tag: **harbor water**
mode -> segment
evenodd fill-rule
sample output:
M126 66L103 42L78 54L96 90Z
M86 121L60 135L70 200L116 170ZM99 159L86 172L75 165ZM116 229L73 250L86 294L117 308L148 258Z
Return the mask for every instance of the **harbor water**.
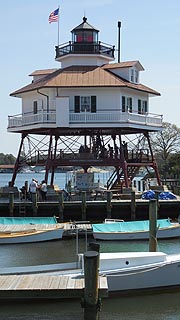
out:
M153 320L180 320L180 292L173 292L171 293L166 293L147 295L129 296L125 297L115 296L117 297L103 299L100 315L100 319L107 320ZM0 262L0 267L19 266L29 265L48 264L64 262L73 262L76 258L76 239L63 240L40 243L11 245L0 245L0 251L1 255ZM16 302L0 302L0 320L8 319L15 320L56 320L62 319L75 320L79 320L83 319L83 311L79 300L71 300L65 301L56 301ZM148 241L127 242L115 241L100 241L100 252L106 252L129 251L148 251ZM175 253L180 252L180 239L172 240L164 240L158 241L158 250L168 253ZM19 188L26 181L30 181L33 174L19 174L16 183ZM66 178L66 174L58 173L57 184L63 189ZM11 175L0 174L0 186L4 186L11 179ZM79 241L78 251L82 253L86 250L86 243L85 238L80 238ZM38 174L34 177L40 182L43 178L43 174ZM90 237L86 241L93 241Z

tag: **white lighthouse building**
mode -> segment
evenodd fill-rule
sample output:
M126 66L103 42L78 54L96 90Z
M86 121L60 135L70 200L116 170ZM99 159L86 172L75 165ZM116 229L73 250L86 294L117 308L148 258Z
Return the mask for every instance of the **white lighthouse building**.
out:
M18 171L25 163L33 165L46 165L45 180L48 181L48 175L51 171L51 184L53 184L54 170L59 166L81 166L86 173L90 166L112 166L116 169L106 185L109 189L114 187L122 178L126 187L130 186L134 176L138 171L140 167L149 167L153 168L159 184L160 180L156 164L150 144L149 133L157 131L162 129L162 116L150 113L150 97L160 95L157 91L144 85L140 81L140 73L145 70L139 61L115 62L115 46L108 45L99 41L99 31L88 23L85 16L82 23L72 30L72 39L66 44L56 46L56 53L57 69L36 70L29 75L33 78L31 83L13 92L11 96L20 98L22 102L21 114L8 116L8 132L21 134L21 141L11 183L13 185ZM25 153L23 147L28 140L29 149ZM36 143L31 143L34 136ZM60 69L57 63L61 62Z

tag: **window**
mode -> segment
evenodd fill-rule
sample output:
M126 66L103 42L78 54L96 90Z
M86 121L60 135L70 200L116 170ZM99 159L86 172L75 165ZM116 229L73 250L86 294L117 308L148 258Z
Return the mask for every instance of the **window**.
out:
M127 99L127 111L131 112L132 114L132 99L133 98L129 97Z
M96 113L96 96L75 96L74 102L75 108L75 113L86 112Z
M131 82L134 82L134 69L131 69Z
M89 96L85 97L87 96L82 96L80 100L81 104L80 107L80 111L83 112L90 112L90 98Z
M147 113L147 101L142 101L142 113Z
M145 100L140 100L139 98L138 103L138 114L143 114L147 113L148 109L147 111L147 101Z
M33 113L36 114L37 114L38 110L38 102L37 101L33 101Z
M128 112L128 111L132 113L132 97L128 97L122 96L122 112Z
M138 83L138 72L139 71L135 70L135 83Z

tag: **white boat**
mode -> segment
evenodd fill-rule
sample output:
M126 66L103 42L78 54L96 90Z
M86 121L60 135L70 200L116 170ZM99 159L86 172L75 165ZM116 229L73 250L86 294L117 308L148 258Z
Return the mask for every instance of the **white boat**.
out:
M55 217L44 217L40 218L36 217L0 217L0 244L8 244L27 243L47 241L54 240L58 240L62 239L63 234L64 230L61 224L58 224Z
M180 289L180 254L171 254L169 255L162 252L123 252L119 253L100 253L100 258L99 275L107 277L108 290L109 294L113 293L126 294L133 294L139 291L141 294L145 291L149 292L171 290ZM40 274L72 276L75 280L84 276L84 254L78 254L78 262L70 263L57 264L33 266L19 267L0 268L0 275L25 274Z
M122 220L109 219L104 221L106 222L104 223L92 224L93 232L93 237L97 240L149 240L149 220L135 221L130 221L126 222ZM175 238L180 237L180 224L175 222L171 222L170 219L157 219L157 239Z

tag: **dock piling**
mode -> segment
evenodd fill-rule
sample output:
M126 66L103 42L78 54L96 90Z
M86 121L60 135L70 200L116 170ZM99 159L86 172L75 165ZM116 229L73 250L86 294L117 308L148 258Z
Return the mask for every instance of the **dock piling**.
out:
M10 216L13 216L14 208L14 192L9 192L9 212Z
M111 214L112 206L111 202L112 198L112 193L109 189L107 192L107 202L106 206L107 214L107 219L111 219Z
M86 200L86 191L82 191L81 193L82 199L82 220L86 220L86 207L87 209Z
M99 253L95 251L86 251L84 255L84 275L85 279L84 298L83 304L84 310L84 320L99 320L100 303L98 289L98 280L99 276L98 272L99 268Z
M149 201L149 251L152 252L156 252L157 250L157 200L153 199Z
M131 220L134 221L136 220L136 202L135 191L131 191Z
M31 196L32 203L32 207L33 215L36 216L37 216L37 207L38 209L37 202L37 193L32 193Z
M64 199L63 192L60 192L58 198L59 202L58 206L59 212L59 218L61 222L63 222L64 216L63 217L64 207Z
M88 251L94 251L99 252L100 250L100 244L95 242L89 242L88 247Z

